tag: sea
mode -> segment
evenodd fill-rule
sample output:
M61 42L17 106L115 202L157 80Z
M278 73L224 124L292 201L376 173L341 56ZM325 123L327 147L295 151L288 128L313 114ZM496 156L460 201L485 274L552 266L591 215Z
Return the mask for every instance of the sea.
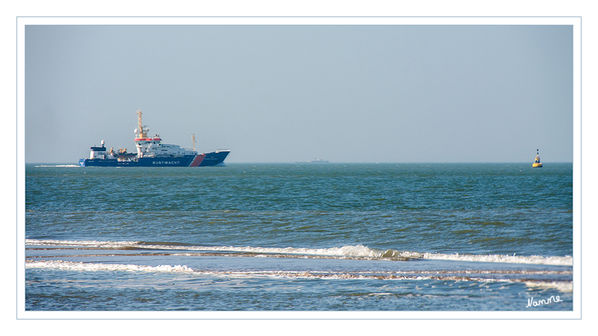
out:
M218 311L372 312L409 311L569 311L573 309L573 187L572 163L546 163L543 168L532 169L530 163L382 163L378 164L306 163L264 164L232 163L219 167L181 168L80 167L67 164L27 164L25 179L24 305L26 311Z

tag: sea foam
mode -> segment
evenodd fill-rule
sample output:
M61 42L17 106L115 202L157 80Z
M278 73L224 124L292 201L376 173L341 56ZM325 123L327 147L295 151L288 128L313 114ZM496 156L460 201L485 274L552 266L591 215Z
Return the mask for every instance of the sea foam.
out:
M144 272L176 273L193 273L193 270L187 266L183 265L177 265L173 266L169 265L149 266L145 265L123 264L112 264L92 263L74 262L58 260L52 261L32 261L26 263L26 268L39 268L54 269L74 271L86 271L90 272L95 271L121 271Z
M50 165L44 164L46 165L37 165L34 167L39 168L77 168L81 167L79 165L69 164L60 164Z
M66 271L101 272L144 272L189 274L199 276L208 276L232 278L284 278L307 279L338 280L389 280L416 281L429 280L452 281L469 281L490 283L497 282L523 283L529 287L556 289L562 292L571 292L573 286L571 281L558 281L524 280L502 277L500 272L491 277L480 277L480 275L488 273L484 271L466 275L462 273L473 273L462 271L455 271L450 274L443 274L438 272L418 271L395 272L379 271L364 272L320 271L258 270L253 271L249 270L238 271L222 270L195 270L185 265L164 265L154 266L130 264L113 264L77 262L58 260L26 261L26 269L54 269Z
M527 264L532 264L566 266L572 266L573 260L571 256L539 256L535 255L529 256L504 255L490 254L486 255L464 254L457 253L453 254L432 253L424 252L374 249L363 245L349 245L340 247L324 248L273 247L231 246L208 246L188 245L171 242L100 241L41 240L27 239L25 245L34 246L62 246L107 249L139 249L201 251L228 252L279 255L316 256L342 258L382 259L389 260L397 260L418 259L481 262Z

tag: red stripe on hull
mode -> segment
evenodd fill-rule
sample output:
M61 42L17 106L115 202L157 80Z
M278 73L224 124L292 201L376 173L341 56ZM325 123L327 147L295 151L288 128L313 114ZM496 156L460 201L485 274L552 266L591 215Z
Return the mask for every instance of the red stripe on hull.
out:
M205 157L205 154L198 154L200 155L196 155L196 156L193 160L189 166L190 167L195 167L199 166Z
M135 141L161 141L161 138L136 138Z

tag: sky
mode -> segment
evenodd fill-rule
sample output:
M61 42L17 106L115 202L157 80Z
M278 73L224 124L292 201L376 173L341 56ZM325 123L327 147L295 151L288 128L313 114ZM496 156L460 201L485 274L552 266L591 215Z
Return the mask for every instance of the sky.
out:
M200 152L231 149L227 162L302 162L318 158L334 162L531 162L538 147L544 162L572 162L573 156L573 31L572 26L494 25L130 25L27 25L25 32L25 162L74 163L89 155L89 147L105 140L107 147L134 149L134 130L137 126L137 109L143 110L144 123L165 142L192 148L192 134L196 134Z

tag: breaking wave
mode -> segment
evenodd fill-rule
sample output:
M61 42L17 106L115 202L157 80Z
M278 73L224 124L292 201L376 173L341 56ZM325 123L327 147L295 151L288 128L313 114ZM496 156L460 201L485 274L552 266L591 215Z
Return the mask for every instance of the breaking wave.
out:
M240 271L195 270L185 265L165 265L153 266L129 264L111 264L76 262L57 260L51 261L26 261L26 269L55 269L69 271L77 271L92 272L103 271L173 273L235 278L286 278L309 279L342 280L430 280L453 281L498 282L511 283L524 283L527 287L549 289L554 289L564 292L572 292L572 281L548 281L511 278L502 277L503 272L483 271L479 272L465 271L438 272L434 271L402 271L398 272L386 271L360 272L326 271L269 271L265 270L251 271L244 270ZM537 274L533 270L530 274ZM487 277L489 273L493 277Z
M171 265L150 266L126 264L111 264L93 263L73 262L58 260L53 261L35 261L26 263L26 268L40 268L53 269L77 271L121 271L144 272L176 273L193 273L194 271L188 267L183 265L169 266Z
M232 253L263 255L305 257L321 257L355 259L408 260L417 259L480 262L551 265L564 266L572 266L573 260L571 256L538 256L496 255L452 254L448 254L408 251L402 251L391 249L383 250L370 248L363 245L352 245L329 248L305 248L287 247L283 248L267 247L235 246L200 246L174 242L112 241L81 241L59 240L45 240L27 239L25 243L29 246L47 246L89 249L93 248L102 249L118 249L129 250L133 249L156 250L197 251L227 252Z
M502 255L480 255L458 254L439 254L425 253L423 259L444 260L462 261L483 262L513 263L522 264L537 264L546 265L569 266L573 266L573 260L571 256L536 256L538 255L528 256Z
M555 289L562 292L573 292L573 283L570 281L525 281L526 286L531 288L550 289Z

